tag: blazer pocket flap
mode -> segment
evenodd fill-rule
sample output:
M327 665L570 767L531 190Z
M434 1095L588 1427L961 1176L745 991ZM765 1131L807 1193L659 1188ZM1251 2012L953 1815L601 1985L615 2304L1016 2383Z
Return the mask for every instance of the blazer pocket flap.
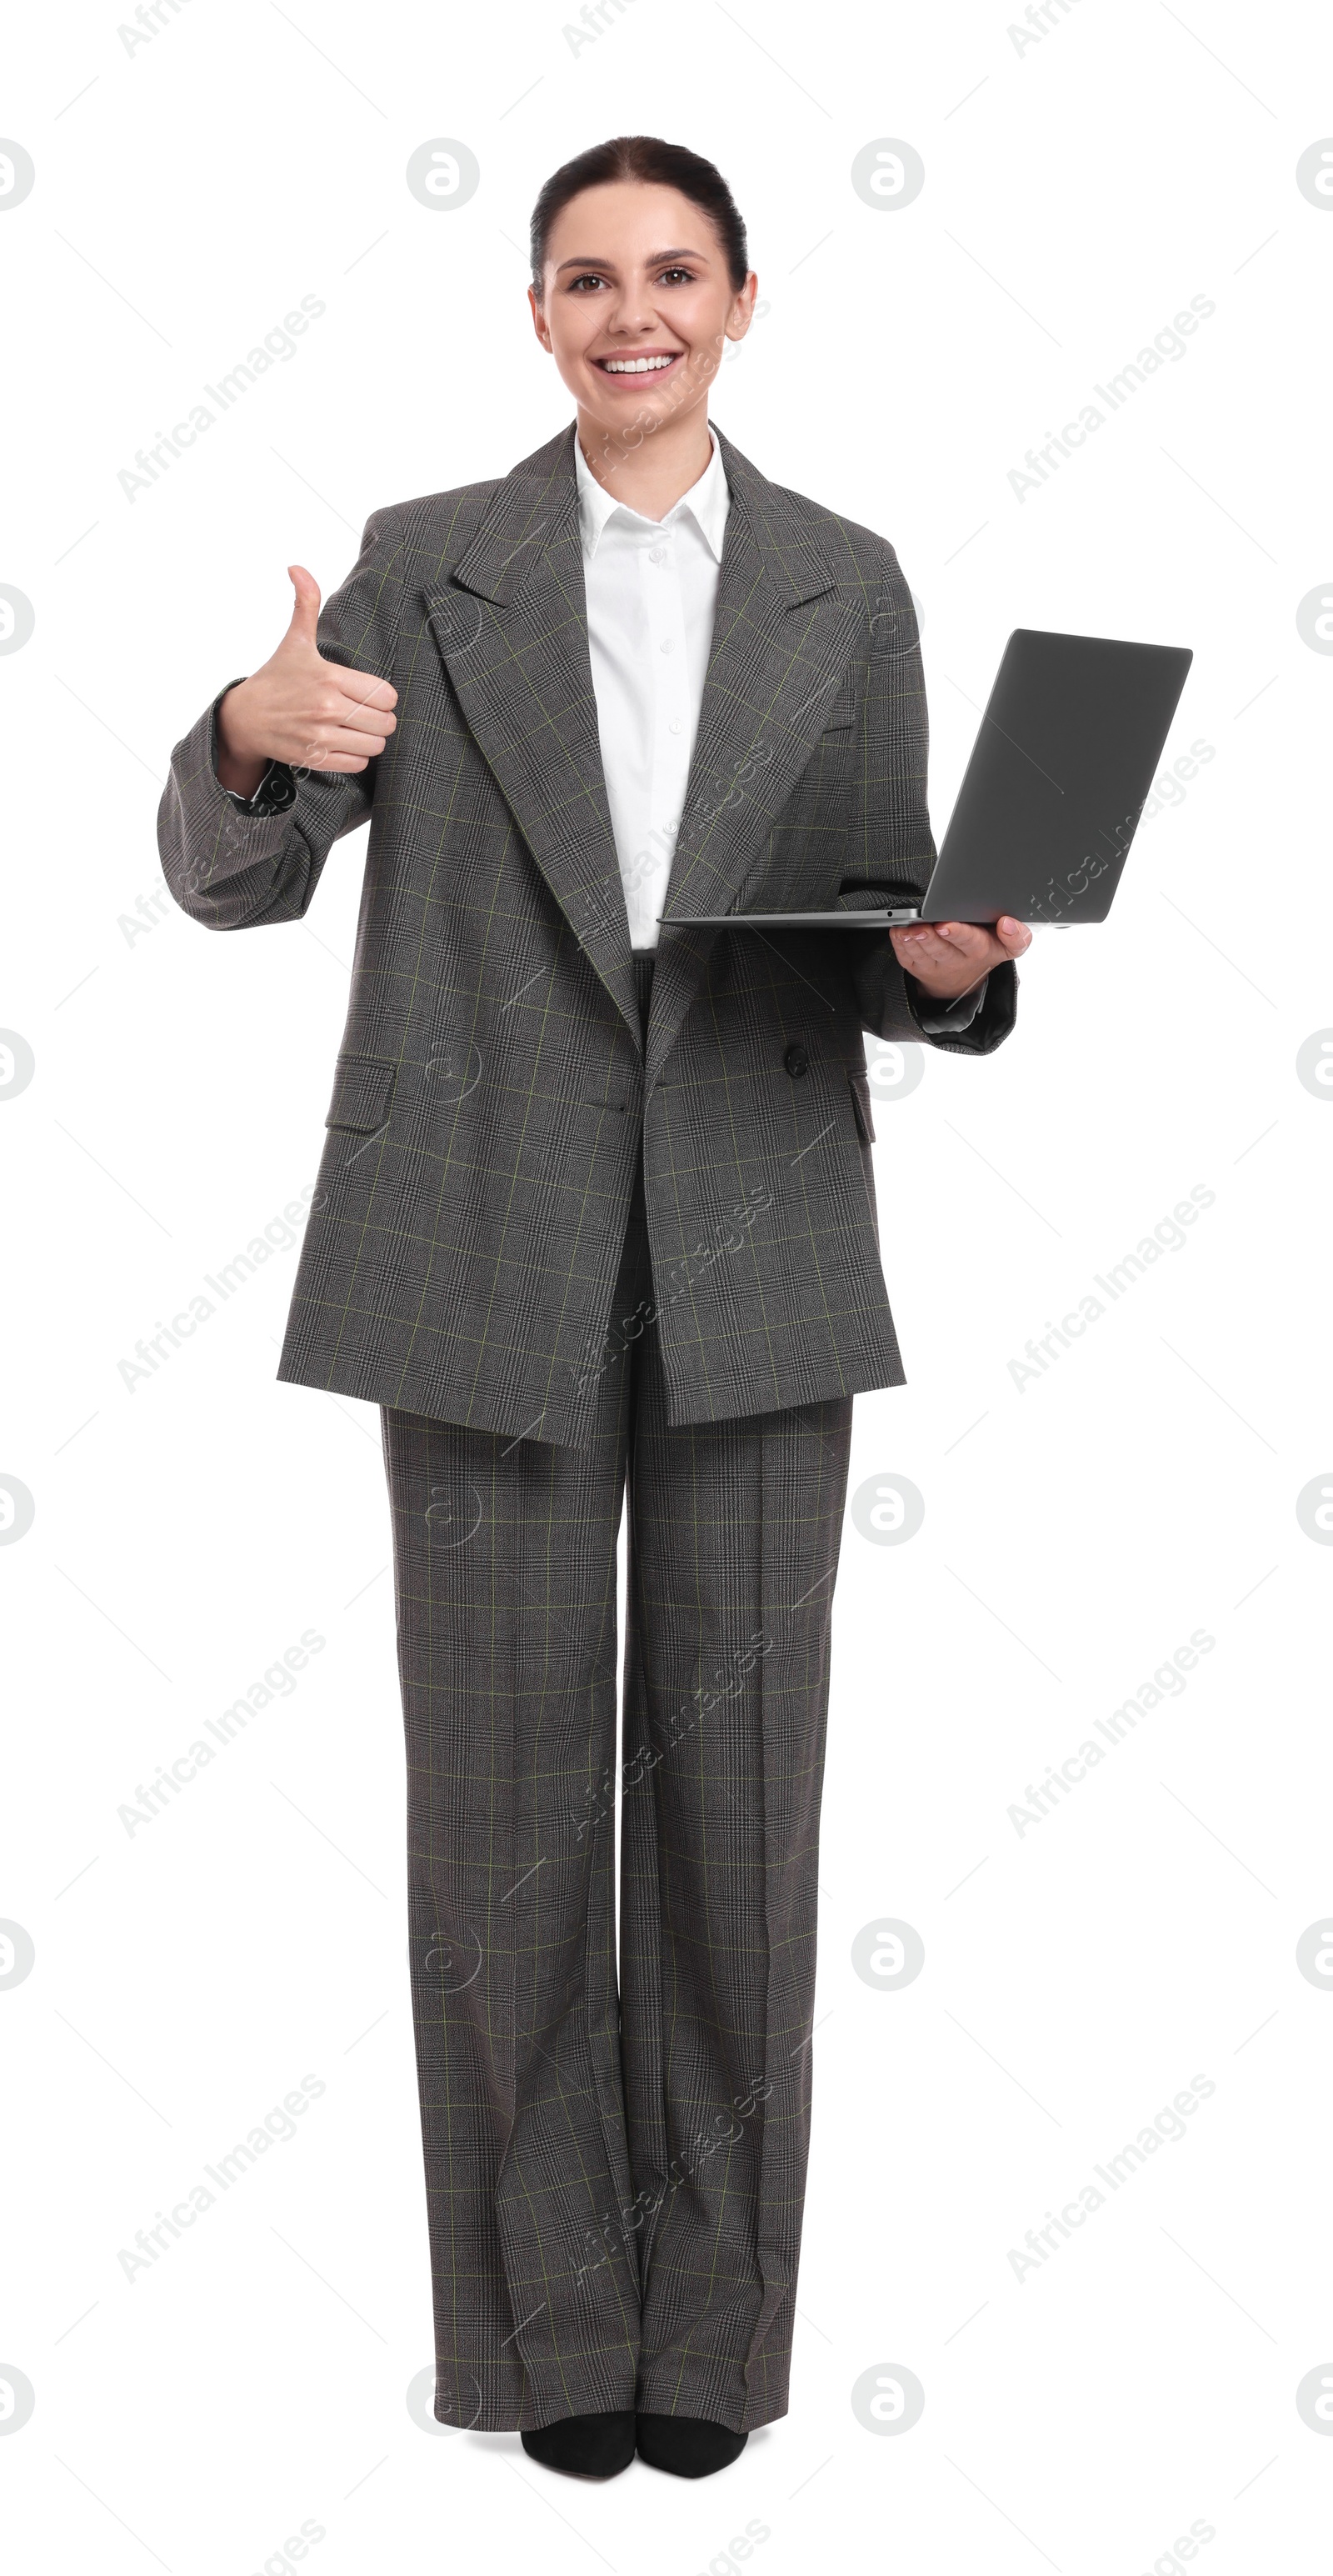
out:
M850 1073L848 1078L860 1141L868 1145L875 1141L871 1091L867 1075L862 1073Z
M398 1069L393 1062L364 1055L344 1053L337 1058L333 1090L325 1124L365 1134L373 1133L387 1121Z
M854 691L844 691L831 702L824 723L824 731L853 726L859 720L860 702Z

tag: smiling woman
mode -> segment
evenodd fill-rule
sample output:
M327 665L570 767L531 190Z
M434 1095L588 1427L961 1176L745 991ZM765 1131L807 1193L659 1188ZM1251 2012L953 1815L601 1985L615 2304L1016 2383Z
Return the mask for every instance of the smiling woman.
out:
M595 475L647 516L660 517L682 491L677 444L660 433L697 410L716 374L728 341L742 341L753 319L758 280L749 267L745 228L728 185L713 165L681 147L643 136L617 138L588 151L553 174L538 196L529 231L532 272L529 300L538 337L580 405L579 437ZM692 447L701 472L708 453L704 419L694 418Z
M435 2420L520 2435L547 2468L605 2478L640 2460L683 2478L725 2470L754 2429L786 2415L810 2126L819 1822L836 1583L855 1393L904 1380L879 1254L864 1036L984 1057L1013 1026L1018 924L742 936L671 914L913 905L931 873L924 688L912 599L889 540L767 477L708 416L720 362L751 328L758 280L723 176L686 147L635 135L596 145L549 178L532 213L530 319L575 415L503 475L373 512L357 565L328 604L300 565L291 627L266 665L224 688L176 749L158 825L166 879L185 912L220 931L301 920L336 839L371 823L351 996L278 1375L381 1407L407 1753L410 1952L436 2322ZM615 1809L618 1661L624 1675L618 1926ZM617 1652L618 1532L628 1531L626 1638Z

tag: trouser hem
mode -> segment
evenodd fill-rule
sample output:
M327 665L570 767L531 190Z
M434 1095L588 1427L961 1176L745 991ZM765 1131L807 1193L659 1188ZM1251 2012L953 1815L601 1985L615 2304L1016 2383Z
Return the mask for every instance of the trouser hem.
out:
M786 2375L769 2372L766 2385L748 2385L736 2362L692 2363L683 2366L675 2360L641 2373L634 2403L638 2412L705 2420L722 2424L734 2432L749 2432L788 2413L789 2393Z
M474 2378L463 2388L438 2385L434 2407L435 2421L452 2429L488 2432L533 2431L575 2415L633 2411L636 2404L632 2362L622 2374L566 2376L563 2380L530 2382L524 2391L494 2387L481 2392Z

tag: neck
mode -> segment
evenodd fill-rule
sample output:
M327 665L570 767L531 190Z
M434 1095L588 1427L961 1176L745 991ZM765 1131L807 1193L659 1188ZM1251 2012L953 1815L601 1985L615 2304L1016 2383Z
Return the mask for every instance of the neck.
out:
M585 460L596 480L617 500L648 518L658 520L700 479L711 461L712 445L705 404L700 403L678 419L663 422L649 435L627 426L617 430L579 405L575 429Z

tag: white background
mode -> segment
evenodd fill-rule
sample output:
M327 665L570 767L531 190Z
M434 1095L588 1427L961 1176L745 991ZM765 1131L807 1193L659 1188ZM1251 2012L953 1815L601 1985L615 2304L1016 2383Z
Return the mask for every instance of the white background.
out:
M395 2565L728 2572L748 2520L765 2576L814 2563L1131 2576L1196 2559L1221 2576L1326 2553L1333 2449L1297 2412L1297 2384L1333 2359L1327 1994L1298 1971L1296 1941L1333 1901L1324 1600L1333 1559L1298 1526L1296 1495L1333 1466L1326 1384L1330 1099L1297 1080L1297 1048L1333 1020L1323 761L1333 660L1301 639L1297 605L1330 578L1327 319L1333 217L1297 189L1298 156L1333 127L1333 61L1314 9L1258 12L1233 0L1076 0L1020 52L1001 4L821 10L637 0L575 52L556 1L495 11L189 0L130 52L108 8L68 3L13 26L3 124L37 164L32 195L0 216L10 351L2 581L33 602L33 638L1 663L13 909L0 1018L34 1049L35 1078L1 1107L10 1252L6 1472L36 1498L32 1529L0 1554L9 1653L2 1914L36 1944L33 1970L3 1994L10 2250L0 2360L37 2401L0 2456L23 2567L253 2576L310 2520L319 2576ZM132 1393L117 1364L313 1179L347 988L364 841L337 847L309 921L238 941L207 936L164 897L154 819L171 747L216 690L266 657L288 621L291 559L336 586L374 506L507 470L570 417L525 307L527 216L546 174L591 141L638 129L689 142L733 184L769 310L721 373L711 413L763 472L892 537L923 610L938 834L1005 636L1018 623L1193 645L1167 765L1201 737L1213 755L1140 830L1110 922L1034 941L1012 1040L988 1062L931 1054L910 1096L881 1086L876 1161L886 1266L911 1384L858 1400L852 1482L910 1477L926 1518L904 1546L844 1540L825 1800L815 2118L791 2407L723 2476L691 2486L640 2468L600 2489L550 2477L508 2436L427 2434L405 2400L432 2353L427 2244L405 1951L402 1749L376 1412L273 1380L295 1253L283 1251ZM308 2072L326 2086L297 2131L132 2282L117 2255ZM310 1627L327 1641L291 1691L133 1837L117 1811ZM328 309L281 364L133 501L116 478L306 293ZM1019 500L1009 473L1199 294L1217 310L1078 452ZM1109 1758L1022 1835L1008 1812L1199 1628L1215 1646ZM1072 1347L1019 1389L1008 1365L1199 1184L1214 1204ZM1020 2280L1008 2256L1198 2074L1216 2089L1107 2203ZM408 154L435 135L469 143L482 181L466 207L432 213L404 185ZM911 206L872 208L851 187L853 156L881 136L913 143L927 180ZM890 1919L916 1927L925 1967L898 1992L857 1976L854 1936ZM910 2433L866 2430L851 2390L877 2368L915 2373L926 2407Z

